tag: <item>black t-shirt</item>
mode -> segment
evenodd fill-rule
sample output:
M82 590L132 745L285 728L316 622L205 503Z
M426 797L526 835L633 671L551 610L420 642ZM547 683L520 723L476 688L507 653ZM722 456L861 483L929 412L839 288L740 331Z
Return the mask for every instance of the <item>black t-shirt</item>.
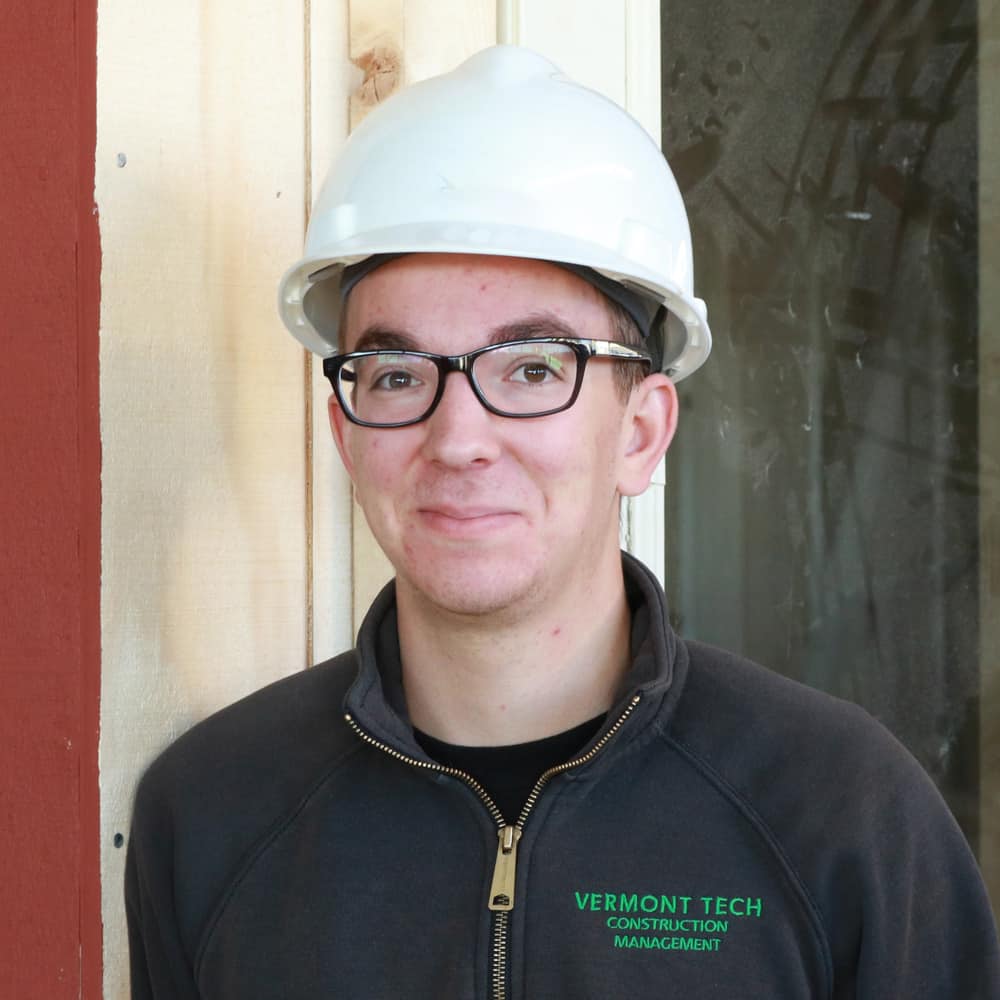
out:
M445 766L459 769L474 778L488 793L509 823L515 822L527 798L540 776L550 768L566 762L584 748L596 734L604 719L601 715L567 731L542 739L521 744L493 747L473 747L453 745L436 739L418 730L413 730L416 740L432 759Z

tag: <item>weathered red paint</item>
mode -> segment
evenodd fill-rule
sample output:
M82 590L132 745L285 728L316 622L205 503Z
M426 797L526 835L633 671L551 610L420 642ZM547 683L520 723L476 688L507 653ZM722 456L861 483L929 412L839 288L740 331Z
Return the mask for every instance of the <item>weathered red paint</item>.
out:
M99 648L100 472L98 350L100 248L93 198L96 103L96 0L13 0L0 19L0 469L0 919L0 997L37 1000L101 997L98 747L100 672Z

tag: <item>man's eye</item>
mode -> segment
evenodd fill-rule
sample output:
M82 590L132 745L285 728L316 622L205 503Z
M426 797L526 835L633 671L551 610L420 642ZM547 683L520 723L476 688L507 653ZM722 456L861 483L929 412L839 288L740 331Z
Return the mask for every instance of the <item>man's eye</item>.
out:
M419 387L423 383L413 372L397 369L378 373L371 383L371 389L379 391L400 391Z
M520 364L512 373L512 380L537 385L554 379L558 376L549 365L536 361Z
M535 352L526 352L511 365L507 378L516 384L539 386L562 381L567 377L567 367L564 359L554 352Z

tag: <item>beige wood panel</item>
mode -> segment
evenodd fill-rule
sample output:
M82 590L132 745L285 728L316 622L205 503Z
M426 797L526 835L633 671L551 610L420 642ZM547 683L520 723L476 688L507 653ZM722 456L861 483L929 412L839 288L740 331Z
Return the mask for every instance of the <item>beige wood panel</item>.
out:
M496 0L350 0L350 51L352 59L364 75L351 100L351 126L355 127L369 110L401 86L450 70L474 52L494 43L496 39ZM392 577L392 568L374 540L359 508L355 506L353 517L354 624L356 629L376 593Z
M550 59L571 78L604 94L622 106L626 105L626 0L515 0L500 0L504 11L498 18L509 41L535 50Z
M329 430L326 404L331 390L318 360L306 354L310 393L307 431L310 444L311 537L310 542L312 593L310 623L311 648L307 652L308 662L320 662L353 645L352 598L352 506L350 482L341 464ZM319 192L326 170L347 137L349 95L357 88L364 74L351 63L348 48L348 0L326 0L309 4L309 28L306 51L308 96L306 144L307 182L303 206L310 208Z
M354 128L369 110L399 88L453 68L474 52L496 41L496 17L494 0L354 0L350 5L350 55L365 76L351 98L351 124Z
M274 308L278 277L302 250L307 192L309 52L339 43L332 29L337 2L322 5L332 39L310 37L306 5L183 0L157 5L102 0L99 11L96 193L102 237L101 406L103 461L102 560L102 857L106 1000L127 997L127 964L121 889L125 851L114 840L127 832L135 781L153 755L195 721L263 684L306 666L310 537L306 484L312 482L306 426L309 374L302 350L281 327ZM338 554L329 534L322 536L332 562L318 597L317 613L336 634L337 598L330 581ZM311 505L314 520L337 521L335 477L325 467ZM339 537L349 537L346 503Z

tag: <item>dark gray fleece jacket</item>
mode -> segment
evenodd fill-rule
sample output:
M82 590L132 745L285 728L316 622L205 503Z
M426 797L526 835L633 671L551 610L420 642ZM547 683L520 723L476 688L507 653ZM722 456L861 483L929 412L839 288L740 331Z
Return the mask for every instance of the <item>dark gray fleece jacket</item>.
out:
M620 696L594 740L577 757L542 777L516 824L508 827L486 793L466 776L438 767L415 742L403 702L392 585L377 598L361 629L357 649L261 690L194 727L151 765L138 790L128 856L126 891L134 1000L239 1000L549 998L677 998L681 1000L989 1000L1000 997L1000 959L989 903L969 848L933 785L909 754L866 713L724 652L678 638L668 626L663 592L645 566L624 557L633 617L633 662Z

